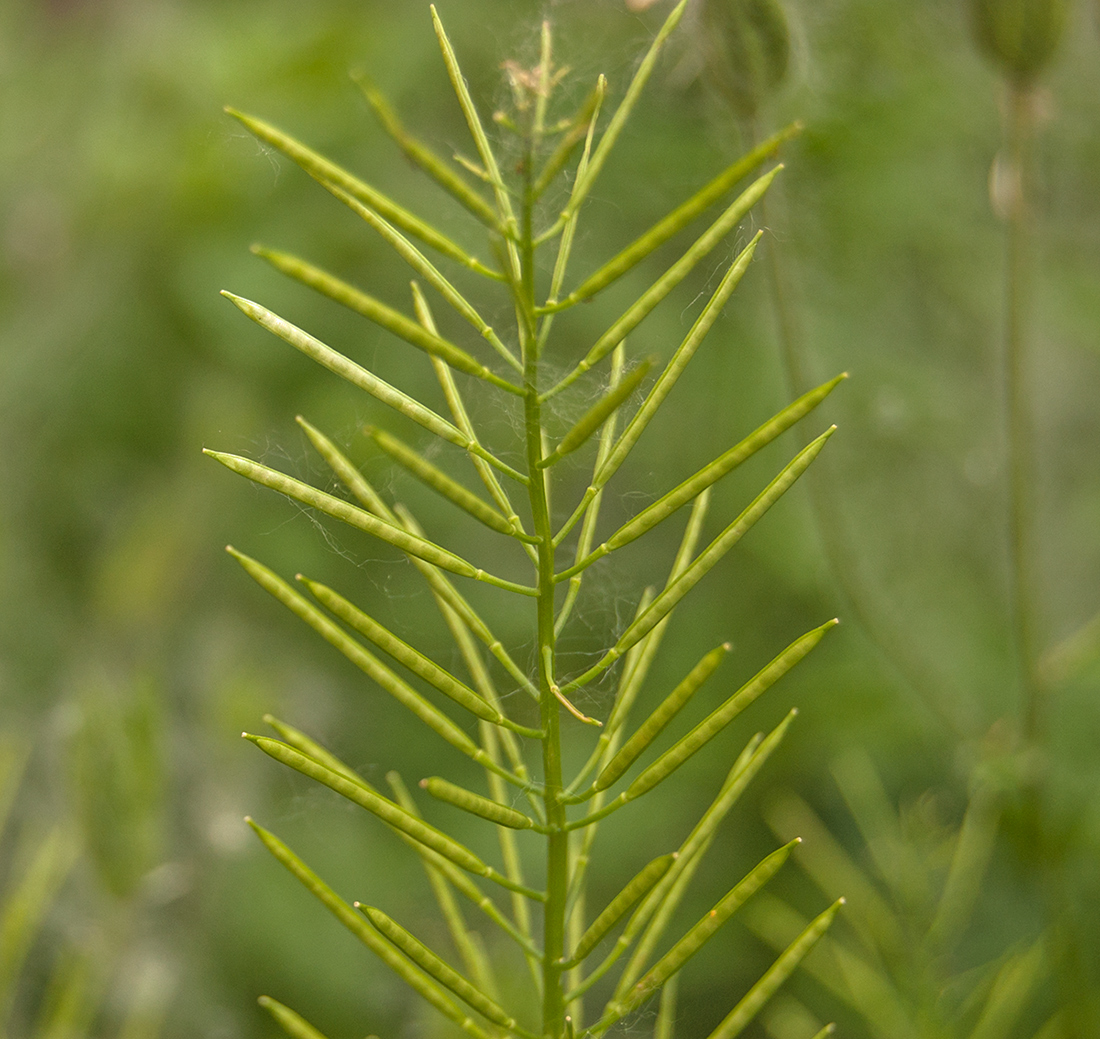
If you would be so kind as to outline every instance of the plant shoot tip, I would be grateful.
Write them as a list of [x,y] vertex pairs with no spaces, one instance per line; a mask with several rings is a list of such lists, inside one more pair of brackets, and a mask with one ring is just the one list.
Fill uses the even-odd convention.
[[732,642],[727,641],[722,644],[721,648],[725,651],[728,652],[732,650]]
[[418,786],[422,789],[427,789],[428,783],[428,778],[423,778],[419,781]]

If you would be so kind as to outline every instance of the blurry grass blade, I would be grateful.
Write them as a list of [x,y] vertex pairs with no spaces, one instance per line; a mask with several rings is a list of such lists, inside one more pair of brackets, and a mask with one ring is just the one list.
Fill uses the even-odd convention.
[[654,1028],[653,1039],[674,1039],[674,1031],[679,975],[672,975],[662,988],[657,1018]]
[[596,918],[578,941],[568,965],[571,966],[583,962],[591,952],[629,909],[651,889],[665,874],[676,859],[676,853],[670,853],[652,860],[619,892]]
[[[384,822],[434,851],[460,868],[512,889],[512,882],[498,873],[467,848],[450,836],[407,812],[394,802],[360,784],[351,782],[343,775],[329,769],[286,744],[266,737],[244,734],[244,736],[277,761],[325,785],[347,799],[361,806]],[[526,888],[522,893],[537,900],[542,900],[542,894]]]
[[992,990],[979,1019],[968,1039],[1006,1039],[1016,1033],[1016,1027],[1034,990],[1046,973],[1045,952],[1042,940],[1033,944],[1026,952],[1013,955],[997,973]]
[[627,800],[637,798],[665,779],[720,732],[739,714],[808,654],[837,622],[831,620],[800,637],[775,658],[753,678],[723,703],[637,777],[624,793]]
[[779,436],[812,410],[842,381],[848,377],[845,373],[801,397],[737,444],[652,504],[625,524],[606,541],[608,551],[612,551],[640,537],[707,488],[711,486]]
[[[498,511],[445,473],[396,437],[376,427],[367,427],[366,432],[385,453],[424,483],[491,529],[509,536],[517,536],[512,524]],[[526,534],[523,539],[533,542],[538,540]]]
[[475,1039],[490,1039],[489,1034],[469,1018],[459,1005],[432,979],[419,968],[410,963],[394,946],[383,938],[353,907],[344,901],[280,840],[248,818],[248,823],[271,853],[349,930],[416,992]]
[[[764,195],[783,166],[778,165],[749,185],[707,230],[635,305],[647,313],[682,280],[691,269],[725,238]],[[560,304],[571,305],[590,298],[626,273],[663,243],[698,213],[695,209],[683,222],[670,222],[673,214],[646,233],[589,277]],[[621,332],[612,332],[611,336],[628,334],[629,330],[637,325],[639,319],[630,322],[629,328]],[[603,346],[604,354],[609,346]]]
[[713,325],[734,290],[747,270],[760,237],[760,232],[737,257],[688,333],[659,377],[643,403],[616,444],[595,482],[602,487],[619,467],[694,355],[698,347]]
[[[226,549],[233,556],[257,583],[304,621],[382,688],[418,717],[426,725],[457,749],[487,767],[494,765],[481,749],[449,718],[432,705],[312,604],[266,567],[230,547]],[[505,773],[510,782],[519,782],[515,777]]]
[[719,665],[731,648],[730,644],[726,643],[709,652],[700,661],[653,712],[601,771],[594,784],[595,790],[602,790],[612,785],[631,765],[663,730]]
[[493,277],[498,276],[450,239],[394,201],[350,173],[270,124],[227,107],[226,112],[243,123],[248,130],[261,140],[284,154],[324,186],[334,185],[362,203],[373,208],[393,224],[449,257],[470,268]]
[[498,210],[504,222],[505,233],[512,236],[515,232],[515,222],[507,189],[504,184],[499,168],[461,70],[456,55],[433,3],[430,7],[433,24],[449,76],[490,183],[493,188]]
[[531,191],[532,199],[539,199],[567,163],[573,151],[579,143],[585,139],[594,120],[598,114],[603,92],[601,86],[597,85],[589,95],[570,123],[536,179]]
[[258,998],[258,1004],[270,1013],[276,1022],[291,1039],[327,1039],[322,1033],[289,1007],[265,995]]
[[972,794],[960,830],[957,834],[950,867],[936,914],[926,938],[930,951],[937,955],[948,955],[966,929],[972,917],[992,855],[998,827],[1000,812],[995,795],[989,789],[978,786]]
[[779,957],[714,1031],[708,1039],[731,1039],[740,1034],[764,1004],[787,979],[801,961],[828,929],[844,899],[840,899],[810,924]]
[[540,461],[539,468],[547,468],[566,455],[580,448],[604,423],[613,414],[626,402],[648,373],[654,362],[646,359],[616,385],[610,388],[577,422],[565,435],[554,450]]
[[1074,678],[1100,656],[1100,611],[1087,622],[1053,647],[1040,658],[1038,665],[1039,672],[1045,682],[1052,685],[1064,683]]
[[379,909],[356,902],[356,908],[366,916],[374,927],[420,968],[489,1020],[505,1029],[517,1030],[517,1022],[511,1017],[494,1001],[478,989],[408,931]]
[[455,785],[439,777],[430,777],[421,781],[419,785],[433,797],[501,826],[513,829],[529,829],[535,824],[523,813],[492,800]]
[[352,78],[360,88],[382,127],[409,159],[418,166],[450,194],[473,215],[492,229],[499,229],[497,214],[489,202],[463,180],[448,163],[437,155],[424,143],[408,132],[387,100],[365,74],[357,71],[352,74]]
[[204,453],[243,476],[374,536],[403,551],[456,574],[529,595],[536,591],[490,575],[443,548],[402,528],[382,520],[362,509],[270,468],[240,457],[204,449]]
[[627,1000],[616,1008],[620,1016],[636,1008],[653,994],[691,958],[743,904],[773,876],[786,861],[794,847],[800,842],[796,839],[767,856],[736,885],[663,956],[635,985]]
[[[372,321],[404,341],[433,356],[438,357],[457,369],[509,392],[521,394],[522,390],[494,373],[466,352],[451,342],[429,332],[416,322],[385,304],[322,270],[292,255],[254,245],[252,251],[280,271]],[[419,273],[425,274],[425,268],[420,268]],[[482,328],[489,327],[480,321]]]
[[642,91],[654,69],[663,46],[682,17],[687,5],[687,0],[680,0],[665,21],[638,67],[624,96],[597,145],[582,179],[574,188],[560,222],[565,222],[577,211],[599,176],[623,128],[639,99]]
[[78,849],[75,835],[63,825],[55,825],[43,838],[35,839],[29,855],[17,855],[16,860],[26,863],[23,872],[15,878],[9,878],[0,911],[0,1022],[6,1021],[10,1003],[15,994],[17,980],[30,949],[55,903],[58,893],[77,861]]
[[0,739],[0,837],[2,837],[30,755],[30,740],[6,733]]

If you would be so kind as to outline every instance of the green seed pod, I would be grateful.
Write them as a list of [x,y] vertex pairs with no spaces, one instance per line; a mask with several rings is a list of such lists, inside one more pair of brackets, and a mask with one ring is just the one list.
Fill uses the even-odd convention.
[[971,0],[970,7],[972,30],[979,48],[1015,83],[1025,86],[1042,74],[1051,62],[1066,25],[1069,0]]
[[703,0],[697,19],[697,44],[701,50],[705,77],[718,89],[740,118],[750,119],[755,116],[761,104],[784,80],[789,64],[790,40],[786,18],[777,0]]
[[419,785],[433,797],[492,822],[513,829],[527,829],[533,825],[532,821],[523,813],[460,787],[438,777],[422,779]]

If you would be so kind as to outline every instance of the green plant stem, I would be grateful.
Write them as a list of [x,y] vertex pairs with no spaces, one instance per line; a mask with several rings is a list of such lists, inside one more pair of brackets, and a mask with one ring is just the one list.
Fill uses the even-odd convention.
[[1041,711],[1032,608],[1035,600],[1032,570],[1033,522],[1030,491],[1033,475],[1030,453],[1032,426],[1029,405],[1026,367],[1027,257],[1028,223],[1027,192],[1031,94],[1029,86],[1013,82],[1009,87],[1003,158],[1008,167],[1009,196],[1006,214],[1003,384],[1009,479],[1008,541],[1009,551],[1009,600],[1020,684],[1020,729],[1025,743],[1032,743],[1039,737]]

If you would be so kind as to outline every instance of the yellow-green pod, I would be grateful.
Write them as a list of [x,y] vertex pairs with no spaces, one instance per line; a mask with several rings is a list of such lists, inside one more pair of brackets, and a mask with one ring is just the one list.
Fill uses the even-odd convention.
[[831,628],[838,623],[834,618],[797,639],[721,705],[638,776],[621,797],[628,801],[642,795],[663,780],[721,731],[742,711],[811,651]]
[[483,993],[397,922],[377,908],[359,903],[355,903],[356,908],[365,915],[376,929],[428,974],[489,1020],[505,1029],[514,1030],[517,1023],[498,1004]]
[[677,853],[670,853],[652,860],[631,880],[596,918],[579,940],[567,966],[571,967],[584,961],[591,952],[629,909],[651,889],[667,872],[677,857]]
[[460,787],[438,777],[430,777],[420,781],[420,787],[436,798],[494,823],[513,829],[529,829],[535,824],[523,813]]
[[258,1004],[268,1012],[285,1032],[293,1039],[327,1039],[322,1033],[297,1013],[281,1003],[265,995],[258,998]]
[[713,673],[731,647],[728,642],[707,653],[630,738],[600,773],[594,783],[594,789],[598,791],[605,789],[614,783],[644,751],[683,707],[707,678]]
[[1008,77],[1022,85],[1028,84],[1042,74],[1052,60],[1064,31],[1068,13],[1068,0],[970,0],[972,30],[979,47],[997,64]]
[[623,1004],[626,1010],[637,1007],[659,989],[702,947],[748,898],[763,886],[787,860],[800,839],[796,838],[765,858],[736,885],[663,956],[637,983]]
[[506,517],[478,496],[453,479],[413,449],[391,434],[375,427],[367,427],[365,431],[384,452],[424,483],[481,522],[495,531],[515,537],[515,530]]
[[803,932],[794,940],[707,1039],[731,1039],[740,1034],[764,1004],[793,972],[797,966],[829,928],[838,910],[845,900],[841,898],[807,926]]
[[559,459],[581,447],[632,394],[647,374],[653,362],[647,358],[591,407],[565,435],[554,450],[539,462],[539,468],[547,468]]

